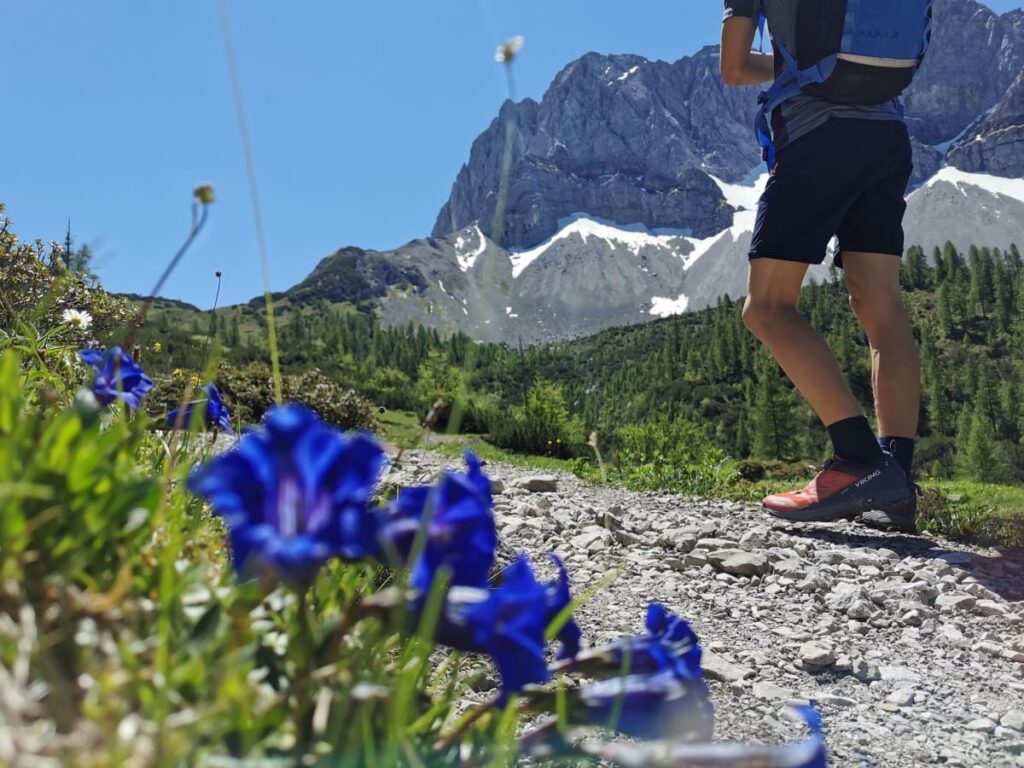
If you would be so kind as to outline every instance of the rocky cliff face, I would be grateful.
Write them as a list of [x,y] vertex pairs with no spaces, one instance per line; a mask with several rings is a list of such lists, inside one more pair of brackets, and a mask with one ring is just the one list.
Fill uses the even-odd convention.
[[963,142],[950,149],[949,156],[950,164],[966,171],[1012,177],[1024,177],[1024,72],[1022,72],[997,106],[969,131]]
[[[529,100],[504,106],[501,114],[473,145],[470,159],[456,179],[450,199],[439,214],[432,234],[440,236],[477,222],[486,234],[510,247],[530,248],[556,233],[560,220],[579,211],[624,224],[690,229],[698,238],[723,229],[731,213],[707,176],[737,183],[761,162],[751,128],[756,107],[756,88],[730,89],[719,78],[717,47],[709,47],[674,63],[652,62],[640,57],[588,54],[562,70],[540,103]],[[936,0],[934,41],[929,57],[905,98],[917,163],[916,186],[937,172],[952,146],[951,160],[966,170],[1012,170],[1024,164],[1018,133],[1006,129],[1018,125],[1020,94],[1013,87],[1024,66],[1024,10],[999,16],[974,0]],[[507,128],[511,120],[515,125],[515,143],[505,228],[499,237],[492,229]],[[967,129],[991,110],[990,120],[976,128],[985,143],[965,153],[954,150],[976,138]]]
[[[502,113],[473,145],[469,162],[460,172],[449,200],[439,215],[433,233],[437,237],[477,222],[485,233],[511,247],[532,247],[556,233],[558,221],[580,211],[626,224],[689,229],[697,236],[706,236],[727,226],[731,212],[704,169],[731,181],[741,179],[757,162],[758,151],[750,136],[755,102],[753,89],[728,90],[719,78],[717,50],[710,48],[674,64],[648,61],[640,57],[587,55],[563,69],[539,104],[530,100],[503,106]],[[503,237],[499,238],[491,231],[509,120],[516,125],[512,171]]]
[[1024,13],[1013,12],[999,16],[975,0],[937,0],[934,7],[935,21],[933,43],[926,60],[904,100],[912,133],[925,145],[939,145],[953,143],[979,116],[999,103],[1024,66]]

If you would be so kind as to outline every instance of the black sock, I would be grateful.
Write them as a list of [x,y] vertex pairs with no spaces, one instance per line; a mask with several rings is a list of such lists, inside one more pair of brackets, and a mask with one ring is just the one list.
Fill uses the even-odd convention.
[[833,444],[835,454],[841,458],[855,463],[872,464],[881,459],[882,451],[866,417],[860,416],[846,419],[831,425],[827,429]]
[[891,454],[907,475],[908,479],[912,479],[915,444],[915,440],[911,438],[889,437],[879,437],[878,442],[879,446],[885,451]]

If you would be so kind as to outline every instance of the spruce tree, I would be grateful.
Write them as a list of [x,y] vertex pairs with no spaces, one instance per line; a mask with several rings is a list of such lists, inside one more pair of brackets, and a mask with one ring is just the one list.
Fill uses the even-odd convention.
[[794,432],[794,399],[792,393],[783,383],[776,363],[765,355],[758,373],[758,382],[752,414],[754,424],[753,447],[754,455],[766,458],[782,459],[791,458],[795,447]]

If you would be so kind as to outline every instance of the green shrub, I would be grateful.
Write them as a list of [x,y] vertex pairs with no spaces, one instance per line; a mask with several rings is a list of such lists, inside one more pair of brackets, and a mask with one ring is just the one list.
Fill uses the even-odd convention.
[[[42,337],[60,328],[63,342],[81,347],[90,338],[104,339],[125,327],[132,314],[128,302],[91,287],[86,282],[87,274],[69,270],[64,255],[56,243],[47,247],[40,240],[31,244],[20,242],[10,228],[11,220],[4,215],[5,207],[0,202],[0,333],[26,332],[23,326],[29,326],[29,335]],[[86,312],[92,317],[88,327],[80,328],[65,322],[64,315],[67,310]]]
[[736,477],[735,463],[729,461],[722,450],[711,443],[700,428],[681,417],[671,418],[665,416],[637,424],[620,427],[614,434],[614,472],[627,486],[639,490],[667,490],[698,495],[711,495],[722,490]]
[[[285,401],[307,405],[328,423],[346,430],[359,429],[372,429],[374,425],[374,405],[367,400],[330,379],[317,368],[298,374],[282,376],[282,390]],[[223,363],[219,368],[216,382],[235,422],[245,425],[256,423],[274,403],[272,374],[268,365],[258,363],[238,368]]]
[[587,455],[585,430],[581,418],[570,415],[562,387],[554,382],[538,379],[532,383],[528,391],[525,406],[507,408],[493,407],[488,418],[488,433],[492,442],[501,447],[519,451],[562,458]]

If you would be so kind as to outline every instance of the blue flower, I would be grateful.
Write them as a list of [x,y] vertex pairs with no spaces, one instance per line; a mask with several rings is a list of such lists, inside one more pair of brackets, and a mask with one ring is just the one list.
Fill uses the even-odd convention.
[[235,448],[199,468],[188,480],[189,491],[208,500],[230,529],[233,563],[241,576],[256,570],[267,571],[291,583],[308,584],[325,561],[335,555],[352,561],[374,555],[376,550],[377,520],[369,508],[372,493],[385,460],[384,453],[375,441],[366,435],[345,436],[321,422],[313,412],[303,406],[287,405],[269,410],[262,427],[246,433]]
[[701,658],[702,653],[697,636],[687,622],[668,611],[661,604],[653,603],[648,606],[646,635],[622,638],[607,646],[583,653],[577,660],[581,665],[594,665],[613,670],[624,670],[626,674],[654,674],[668,671],[683,681],[702,680]]
[[[549,626],[563,611],[572,602],[568,573],[561,559],[554,555],[550,555],[558,570],[558,576],[556,580],[547,584],[546,588],[547,622]],[[561,643],[561,648],[558,655],[558,659],[570,659],[576,657],[580,650],[582,633],[576,621],[570,617],[562,626],[557,633],[557,637]]]
[[579,691],[578,702],[571,717],[595,725],[608,728],[640,739],[706,740],[712,738],[714,727],[714,717],[707,687],[702,681],[682,680],[670,670],[651,675],[627,675],[583,686]]
[[492,590],[469,587],[453,587],[448,593],[435,634],[437,641],[459,650],[484,653],[492,657],[501,676],[503,697],[522,690],[527,685],[546,682],[550,677],[545,657],[545,630],[548,623],[547,588],[538,582],[526,558],[521,556],[505,570],[502,585]]
[[132,358],[118,346],[105,351],[88,348],[81,351],[79,356],[82,361],[93,368],[95,373],[91,388],[99,403],[104,406],[109,405],[117,399],[121,399],[129,408],[138,409],[142,398],[153,388],[153,382],[145,373],[141,366],[137,365]]
[[445,472],[435,490],[428,493],[417,491],[401,514],[408,517],[418,514],[426,523],[426,540],[424,548],[413,564],[410,585],[420,593],[428,593],[439,569],[443,567],[450,571],[451,585],[486,588],[498,541],[493,513],[490,481],[482,472],[480,460],[469,451],[465,457],[468,468],[466,473]]
[[207,398],[190,402],[184,406],[184,415],[181,414],[181,408],[176,408],[166,415],[166,423],[169,428],[174,428],[180,425],[187,427],[192,423],[195,407],[204,405],[202,425],[208,428],[212,427],[227,434],[233,434],[230,414],[222,399],[219,389],[212,382],[202,388]]
[[376,512],[381,519],[378,536],[380,548],[380,555],[383,562],[397,567],[406,564],[411,555],[417,537],[423,526],[424,514],[432,489],[429,485],[401,489],[383,510]]

